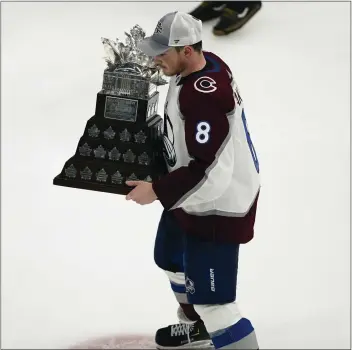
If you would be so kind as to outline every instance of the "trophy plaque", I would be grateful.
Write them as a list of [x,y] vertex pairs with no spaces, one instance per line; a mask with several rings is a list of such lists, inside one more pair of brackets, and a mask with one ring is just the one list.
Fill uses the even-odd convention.
[[66,161],[60,174],[54,178],[54,185],[126,195],[134,188],[124,184],[128,180],[139,180],[152,182],[167,172],[162,150],[162,118],[157,113],[159,95],[157,87],[168,83],[162,77],[159,69],[154,65],[153,60],[140,51],[137,47],[137,42],[145,37],[145,32],[136,24],[129,33],[125,32],[126,38],[125,44],[116,39],[116,42],[106,38],[101,38],[107,55],[106,59],[107,65],[104,71],[102,89],[97,95],[96,102],[95,114],[87,121],[84,132],[79,141],[74,155]]

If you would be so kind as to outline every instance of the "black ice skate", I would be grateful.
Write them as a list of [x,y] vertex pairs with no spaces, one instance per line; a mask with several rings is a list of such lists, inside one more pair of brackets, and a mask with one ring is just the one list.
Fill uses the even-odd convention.
[[239,12],[227,7],[223,10],[220,18],[218,23],[214,26],[213,31],[213,35],[221,36],[229,34],[239,29],[243,26],[260,10],[262,5],[261,2],[252,2],[254,3],[246,6],[243,11]]
[[190,14],[196,18],[202,20],[200,21],[205,22],[219,17],[221,14],[226,5],[224,2],[218,1],[204,1],[190,13]]
[[180,349],[178,348],[186,349],[190,348],[191,349],[197,348],[208,349],[214,349],[209,335],[202,321],[198,321],[192,324],[186,323],[182,323],[171,325],[167,327],[159,329],[156,334],[155,339],[157,349]]

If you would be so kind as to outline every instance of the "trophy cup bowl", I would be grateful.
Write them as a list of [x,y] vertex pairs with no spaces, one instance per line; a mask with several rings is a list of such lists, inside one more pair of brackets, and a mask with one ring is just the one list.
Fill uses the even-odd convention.
[[163,119],[157,113],[159,94],[156,87],[167,83],[150,58],[137,49],[137,42],[145,37],[145,33],[140,26],[136,25],[126,35],[126,43],[116,42],[106,38],[101,38],[107,55],[106,60],[107,66],[104,71],[102,89],[97,93],[95,113],[86,123],[83,134],[80,138],[74,155],[65,162],[60,174],[53,179],[54,185],[125,195],[132,189],[124,183],[128,180],[139,180],[151,182],[161,177],[167,172],[162,150]]

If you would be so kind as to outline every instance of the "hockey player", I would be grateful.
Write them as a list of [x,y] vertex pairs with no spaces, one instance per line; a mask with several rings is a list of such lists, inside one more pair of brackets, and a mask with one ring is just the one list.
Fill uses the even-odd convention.
[[140,42],[139,48],[149,56],[153,56],[156,62],[171,79],[164,109],[164,154],[169,173],[153,183],[138,181],[127,181],[128,186],[135,186],[125,198],[144,205],[159,199],[164,208],[159,225],[155,245],[155,263],[168,274],[172,289],[179,303],[178,315],[180,323],[159,329],[156,334],[157,348],[199,347],[203,348],[212,343],[216,349],[258,349],[257,339],[251,322],[240,313],[236,300],[237,273],[239,245],[249,242],[253,237],[255,218],[260,186],[258,161],[247,126],[242,98],[229,67],[217,55],[202,50],[202,22],[187,13],[175,12],[166,15],[158,22],[154,34]]

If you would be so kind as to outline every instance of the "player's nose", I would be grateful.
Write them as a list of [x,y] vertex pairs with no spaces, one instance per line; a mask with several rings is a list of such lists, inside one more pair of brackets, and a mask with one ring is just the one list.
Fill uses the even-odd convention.
[[152,59],[154,59],[154,63],[157,64],[161,65],[159,64],[161,64],[160,56],[156,56]]

